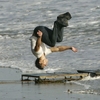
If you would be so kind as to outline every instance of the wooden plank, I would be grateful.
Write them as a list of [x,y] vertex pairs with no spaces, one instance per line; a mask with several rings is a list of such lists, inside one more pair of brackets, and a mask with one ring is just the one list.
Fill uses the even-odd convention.
[[89,75],[86,73],[76,73],[74,74],[50,74],[52,75],[46,74],[45,76],[45,74],[41,76],[40,77],[39,75],[40,79],[50,78],[48,79],[52,78],[50,79],[54,78],[58,78],[62,77],[60,78],[64,77],[62,78],[67,77],[84,77]]
[[23,77],[27,77],[27,80],[31,77],[35,78],[35,82],[37,83],[50,82],[61,82],[75,80],[79,80],[89,75],[87,74],[89,73],[65,73],[61,72],[63,73],[59,72],[61,73],[46,73],[32,74],[22,74],[21,78],[22,76],[22,82],[24,80]]

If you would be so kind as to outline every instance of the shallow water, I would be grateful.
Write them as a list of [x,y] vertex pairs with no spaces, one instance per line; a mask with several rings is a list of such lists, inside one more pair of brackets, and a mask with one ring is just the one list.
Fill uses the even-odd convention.
[[[22,70],[22,72],[34,72],[32,73],[39,72],[47,72],[62,71],[66,71],[70,72],[71,71],[75,71],[81,69],[99,69],[100,65],[100,13],[100,0],[73,0],[68,1],[64,0],[48,0],[50,1],[44,0],[9,0],[4,0],[2,1],[0,0],[0,66],[3,67],[7,67],[18,68]],[[53,23],[58,15],[66,12],[70,12],[72,16],[72,18],[69,22],[69,26],[64,30],[64,41],[56,45],[67,45],[74,46],[79,49],[77,53],[73,53],[72,51],[65,51],[60,53],[56,53],[49,55],[48,54],[49,64],[44,71],[41,71],[36,68],[35,69],[34,62],[36,58],[31,53],[29,37],[30,37],[32,33],[34,28],[39,25],[43,25],[52,28],[53,24]],[[96,86],[98,86],[98,80]]]

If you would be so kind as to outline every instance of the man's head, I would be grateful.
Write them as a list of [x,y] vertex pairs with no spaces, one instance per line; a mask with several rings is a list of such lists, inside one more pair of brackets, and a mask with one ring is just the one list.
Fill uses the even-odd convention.
[[46,58],[44,59],[37,58],[35,62],[35,66],[39,69],[43,70],[46,65],[48,64],[48,60]]
[[65,27],[69,26],[68,25],[68,20],[70,20],[72,18],[70,13],[69,12],[65,12],[67,13],[61,14],[58,16],[57,17],[57,22],[64,26]]

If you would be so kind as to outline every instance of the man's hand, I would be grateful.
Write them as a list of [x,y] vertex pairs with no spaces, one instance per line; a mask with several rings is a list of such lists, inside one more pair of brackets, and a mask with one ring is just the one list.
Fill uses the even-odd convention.
[[39,29],[37,33],[39,37],[42,37],[42,33],[43,34]]
[[75,52],[79,51],[74,47],[72,47],[72,51]]

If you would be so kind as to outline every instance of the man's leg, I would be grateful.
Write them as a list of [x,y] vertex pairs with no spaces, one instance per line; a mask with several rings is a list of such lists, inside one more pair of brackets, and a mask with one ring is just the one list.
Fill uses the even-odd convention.
[[64,27],[56,21],[54,23],[53,34],[56,34],[57,35],[56,42],[61,42],[63,39],[63,33]]
[[42,26],[39,26],[35,28],[34,31],[33,35],[37,37],[38,37],[37,33],[39,29],[43,34],[42,37],[42,42],[43,42],[49,46],[53,47],[53,45],[54,47],[57,41],[57,32],[54,32],[46,27]]

